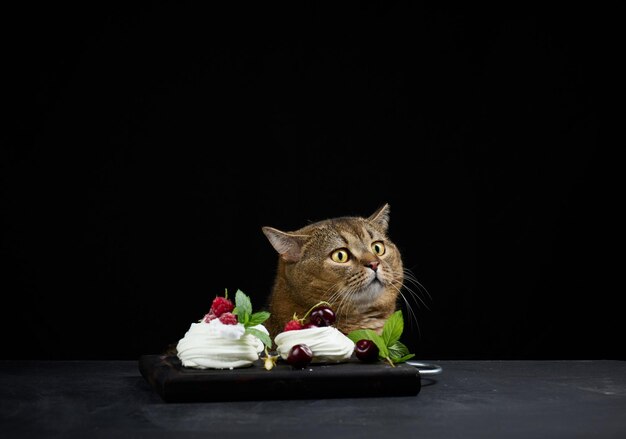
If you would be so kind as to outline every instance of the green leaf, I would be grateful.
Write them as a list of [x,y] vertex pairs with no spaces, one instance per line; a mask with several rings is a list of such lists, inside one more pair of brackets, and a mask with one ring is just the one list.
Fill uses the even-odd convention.
[[249,326],[254,326],[260,324],[264,322],[270,317],[270,313],[266,311],[262,311],[254,313],[250,316],[249,322],[248,320],[247,324]]
[[244,293],[240,290],[237,290],[235,298],[235,303],[236,307],[243,311],[243,312],[248,314],[252,314],[252,305],[249,297]]
[[358,341],[364,339],[372,340],[371,335],[374,331],[367,329],[363,329],[359,330],[355,330],[346,335],[351,340],[356,343]]
[[410,354],[408,348],[400,340],[404,326],[402,313],[399,309],[388,318],[383,327],[382,334],[378,335],[375,331],[368,329],[361,329],[350,332],[347,336],[355,343],[363,339],[367,339],[373,341],[379,349],[379,358],[387,361],[392,365],[396,363],[400,363],[414,357],[414,354]]
[[272,346],[272,342],[270,338],[266,333],[259,330],[255,328],[250,327],[246,327],[245,334],[249,334],[256,337],[263,342],[263,344],[269,348],[273,347]]
[[409,354],[399,358],[392,358],[392,361],[396,364],[404,362],[415,356],[415,354]]
[[242,325],[247,326],[251,316],[252,312],[252,305],[249,297],[242,292],[241,290],[237,290],[235,297],[235,308],[232,313],[238,316],[238,322],[244,324]]
[[389,352],[384,340],[382,337],[372,330],[366,329],[356,330],[349,333],[347,337],[355,343],[363,339],[367,339],[373,341],[379,349],[379,357],[384,358],[389,357]]
[[403,320],[402,311],[398,310],[391,315],[384,324],[382,333],[382,337],[388,347],[394,345],[400,338],[402,334],[404,325]]
[[393,345],[389,346],[389,355],[391,359],[395,361],[396,358],[400,358],[408,354],[409,354],[409,349],[404,344],[399,341],[396,341]]

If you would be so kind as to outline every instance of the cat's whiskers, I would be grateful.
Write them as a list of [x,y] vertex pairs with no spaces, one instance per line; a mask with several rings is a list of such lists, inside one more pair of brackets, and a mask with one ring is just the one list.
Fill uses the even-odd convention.
[[[358,285],[350,285],[356,283],[355,279],[359,276],[353,276],[353,282],[348,282],[348,288],[340,288],[332,294],[327,301],[331,304],[338,318],[341,319],[341,313],[343,312],[345,318],[347,319],[353,307],[347,306],[353,302],[353,297],[359,290]],[[329,289],[337,287],[342,281],[338,282]]]
[[[409,314],[411,323],[415,322],[419,334],[421,335],[417,314],[411,302],[411,301],[419,308],[424,307],[430,311],[428,304],[426,303],[426,299],[432,301],[432,297],[426,288],[420,283],[412,272],[407,268],[403,268],[402,273],[404,276],[404,283],[399,286],[393,284],[393,286],[398,292],[405,304],[408,315]],[[394,276],[400,277],[400,271],[394,272]],[[410,302],[407,294],[412,299]],[[408,284],[412,284],[414,288],[413,288]]]
[[342,295],[338,309],[337,314],[339,317],[341,314],[342,309],[345,317],[347,319],[349,315],[350,309],[347,305],[352,303],[352,297],[360,290],[356,286],[352,286],[342,292]]
[[326,289],[326,296],[330,292],[334,290],[334,291],[330,296],[327,301],[330,303],[331,302],[331,298],[337,299],[337,297],[341,294],[342,290],[342,286],[344,283],[343,279],[339,279],[339,280]]
[[407,268],[403,268],[403,272],[406,280],[408,280],[415,285],[418,289],[426,294],[431,301],[432,297],[428,291],[424,286],[424,285],[419,282],[416,277],[412,272],[412,271]]
[[346,289],[344,288],[339,291],[338,294],[337,298],[339,301],[335,310],[335,312],[338,318],[341,318],[341,312],[343,309],[346,319],[348,314],[346,309],[345,307],[346,301],[349,294],[350,288]]
[[339,303],[335,311],[338,317],[340,317],[342,310],[347,320],[351,309],[348,305],[353,302],[353,297],[360,289],[360,282],[363,276],[363,273],[356,273],[348,278],[346,283],[347,287],[337,292],[337,295],[339,299]]
[[[326,299],[325,300],[332,305],[334,305],[334,302],[341,296],[342,292],[342,290],[340,284],[343,284],[343,280],[338,281],[332,285],[325,291],[324,296],[325,297],[330,293],[330,296]],[[337,288],[337,290],[331,293],[330,292],[336,288]]]
[[415,300],[415,301],[419,308],[421,303],[428,311],[430,311],[429,307],[422,297],[410,287],[405,282],[403,286],[404,290],[406,290]]
[[[415,277],[408,269],[403,269],[404,276],[404,280],[410,282],[416,287],[418,291],[416,291],[404,282],[403,287],[410,295],[415,301],[418,306],[423,305],[426,309],[430,311],[430,309],[425,300],[419,293],[425,293],[428,297],[428,299],[432,300],[431,296],[426,289]],[[393,274],[398,278],[400,273],[397,272]]]
[[402,289],[394,284],[396,283],[391,283],[391,286],[398,291],[399,296],[402,298],[406,306],[407,313],[409,316],[409,321],[411,325],[414,322],[417,328],[419,334],[421,337],[421,332],[417,315],[413,309],[411,305],[401,290]]

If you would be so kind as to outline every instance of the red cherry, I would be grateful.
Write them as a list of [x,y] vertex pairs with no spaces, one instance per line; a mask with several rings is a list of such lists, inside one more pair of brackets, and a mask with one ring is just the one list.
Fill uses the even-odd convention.
[[358,359],[364,362],[373,362],[377,360],[379,353],[379,349],[373,341],[367,339],[363,339],[356,342],[355,347],[355,353]]
[[288,355],[287,362],[294,368],[303,369],[311,363],[313,356],[311,349],[305,344],[295,344],[290,350]]
[[335,323],[336,319],[335,312],[329,307],[324,305],[314,309],[309,316],[309,321],[316,326],[320,327],[327,326],[331,326]]

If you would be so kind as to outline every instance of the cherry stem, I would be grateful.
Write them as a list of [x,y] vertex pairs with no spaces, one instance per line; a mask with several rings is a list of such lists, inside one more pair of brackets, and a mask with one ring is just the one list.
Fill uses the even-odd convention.
[[303,323],[309,315],[313,310],[321,305],[326,305],[330,307],[331,306],[330,303],[329,303],[325,301],[320,301],[308,310],[306,314],[300,319]]

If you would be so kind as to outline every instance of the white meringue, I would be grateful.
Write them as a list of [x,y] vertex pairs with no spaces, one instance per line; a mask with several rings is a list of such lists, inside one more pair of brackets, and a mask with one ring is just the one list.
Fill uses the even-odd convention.
[[311,350],[313,354],[313,363],[337,362],[344,362],[350,359],[354,350],[355,346],[354,342],[334,327],[329,326],[325,327],[318,327],[296,330],[285,331],[279,334],[275,337],[274,341],[277,346],[277,351],[281,357],[286,360],[290,350],[295,344],[306,344]]
[[[192,323],[185,335],[177,344],[177,356],[185,367],[204,369],[229,369],[249,366],[259,358],[259,353],[264,350],[264,345],[258,338],[248,334],[244,334],[245,328],[242,324],[228,325],[221,323],[218,318],[207,322]],[[257,325],[253,327],[269,335],[266,328],[262,325]]]

